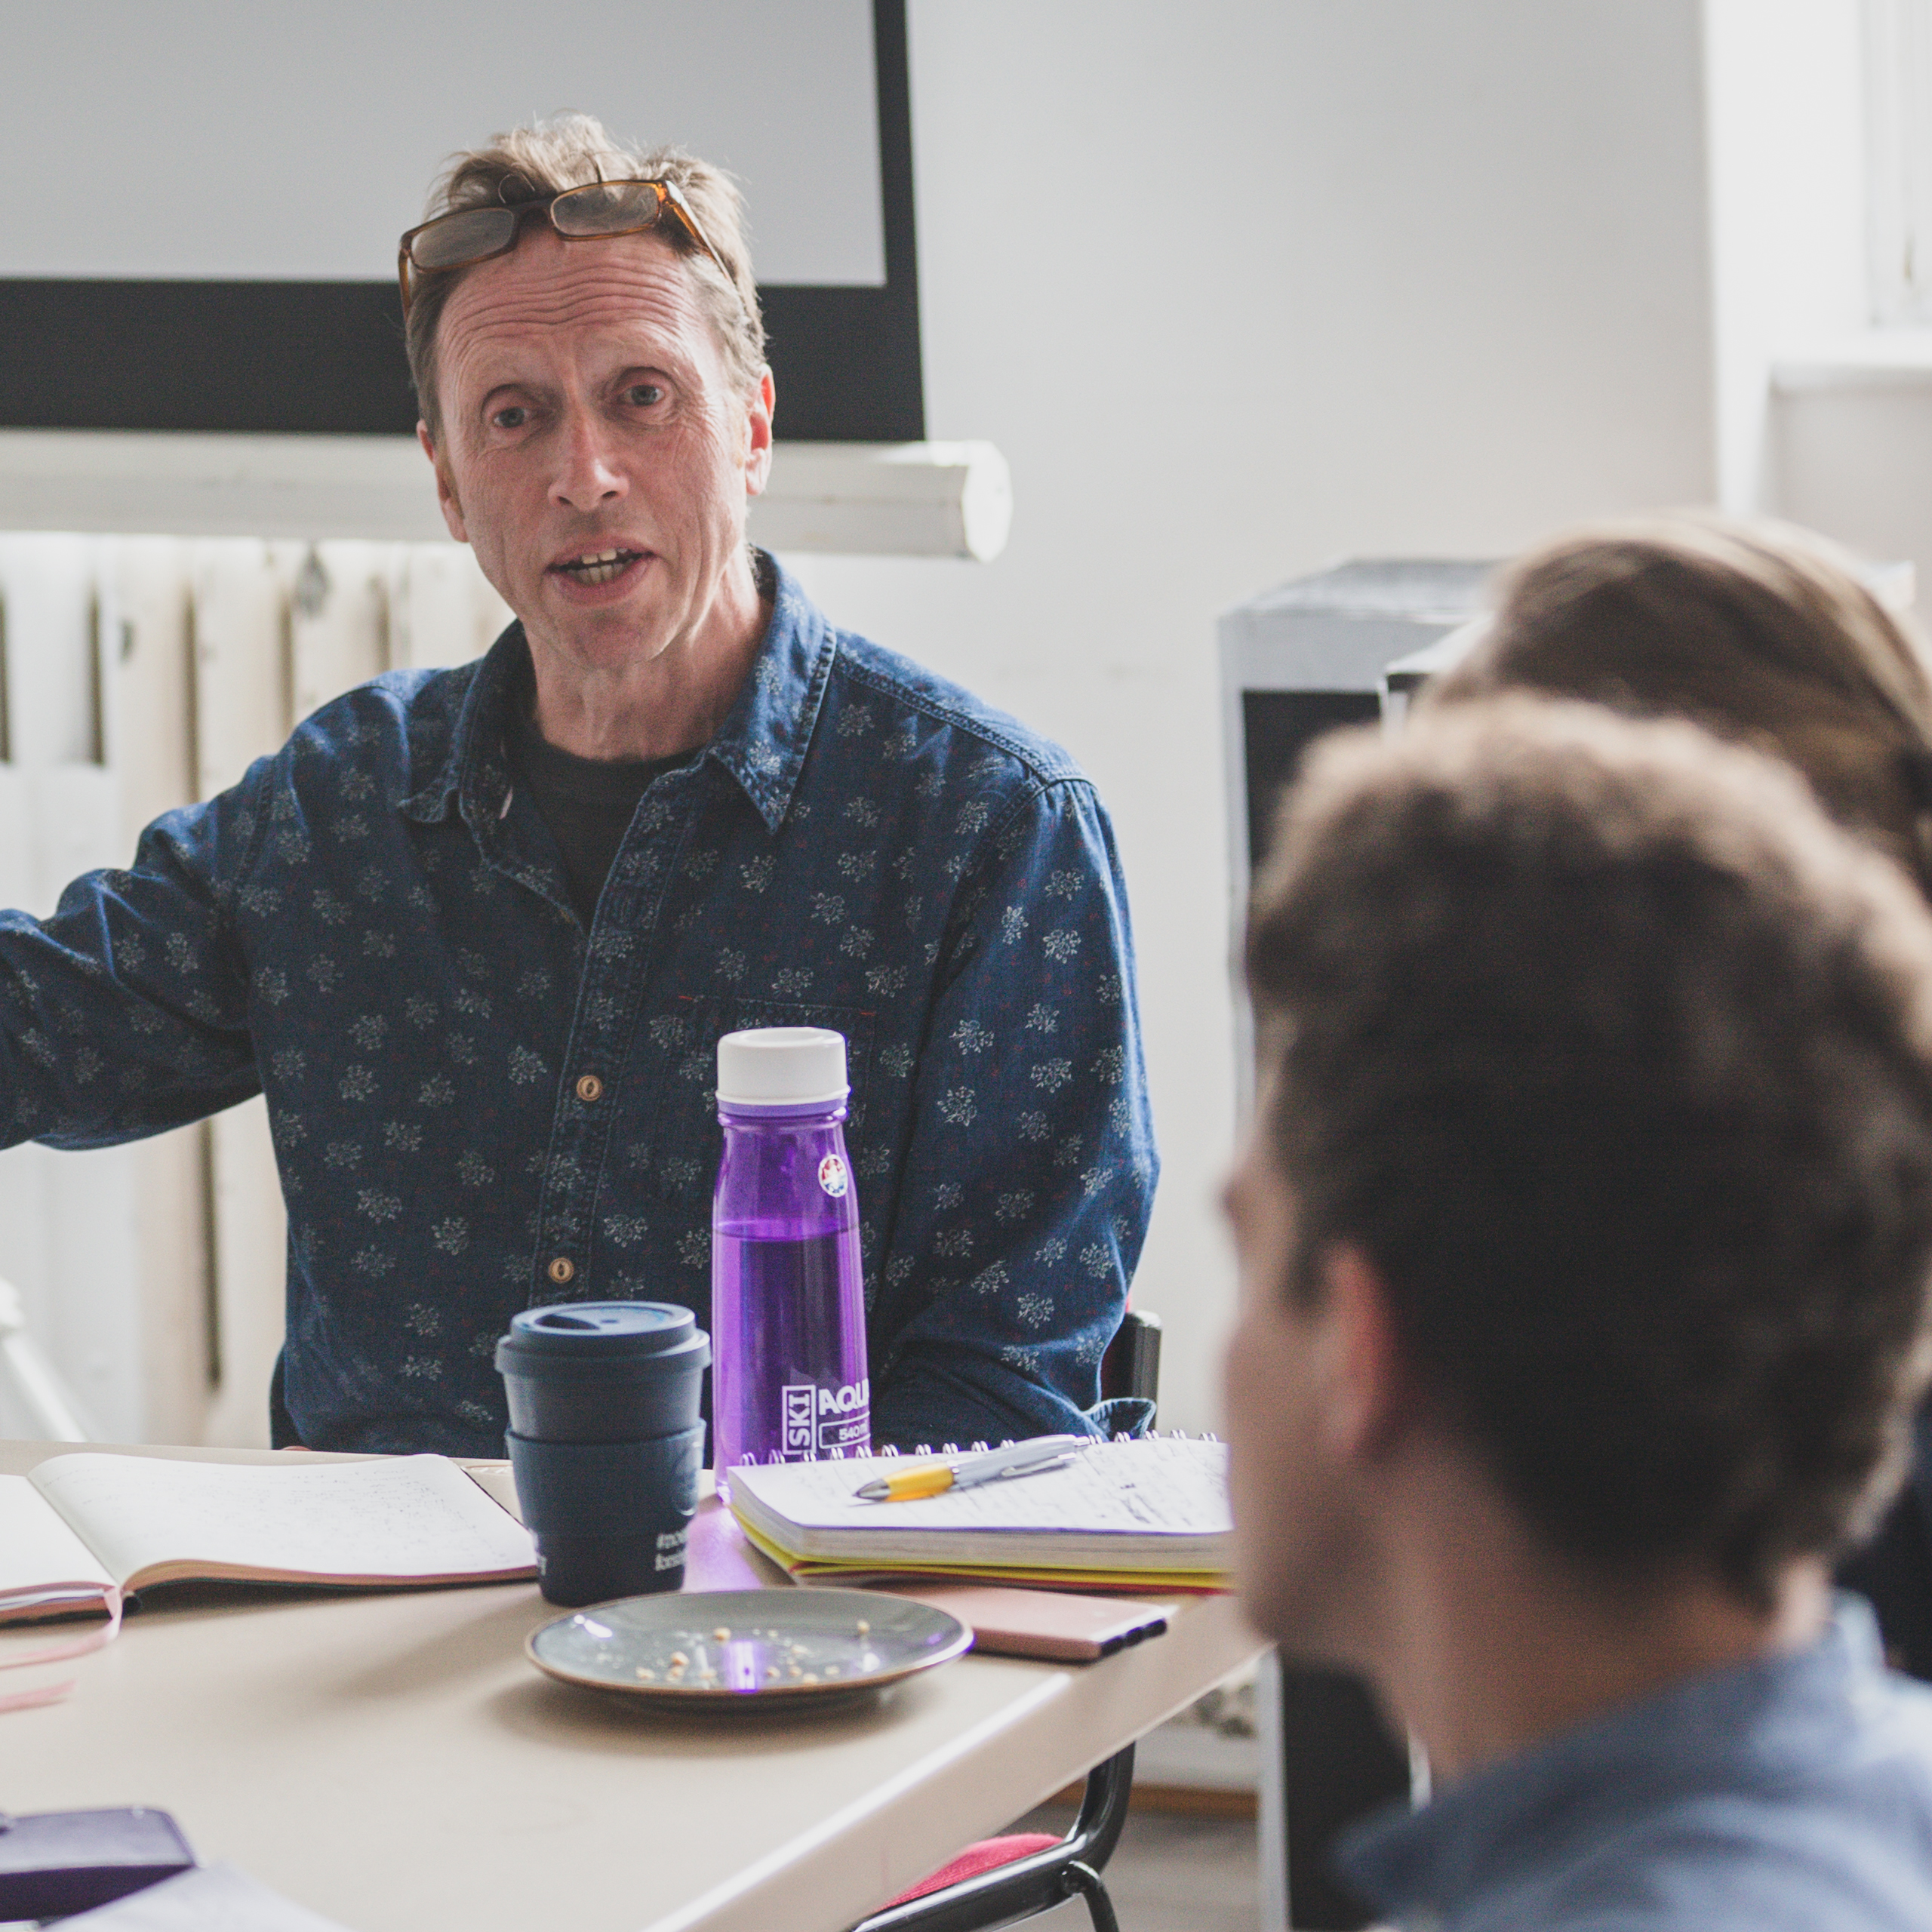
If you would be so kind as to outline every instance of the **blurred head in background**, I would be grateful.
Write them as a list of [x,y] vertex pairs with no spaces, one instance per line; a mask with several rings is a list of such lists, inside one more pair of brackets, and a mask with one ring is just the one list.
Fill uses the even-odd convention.
[[1687,716],[1715,734],[1783,758],[1803,774],[1832,817],[1881,847],[1932,892],[1932,685],[1911,632],[1860,581],[1855,561],[1820,538],[1789,527],[1682,514],[1580,529],[1528,554],[1503,573],[1495,616],[1468,657],[1426,690],[1424,706],[1450,703],[1514,689],[1589,700],[1636,716]]

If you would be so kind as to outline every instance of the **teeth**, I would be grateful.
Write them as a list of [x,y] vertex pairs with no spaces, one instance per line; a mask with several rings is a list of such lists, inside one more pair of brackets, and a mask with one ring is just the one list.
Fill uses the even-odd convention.
[[631,553],[615,548],[583,556],[561,566],[585,583],[595,585],[611,581],[620,574]]

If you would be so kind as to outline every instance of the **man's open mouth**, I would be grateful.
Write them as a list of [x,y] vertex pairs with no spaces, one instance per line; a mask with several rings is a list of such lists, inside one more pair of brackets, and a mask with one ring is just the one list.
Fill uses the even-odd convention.
[[583,585],[593,586],[613,581],[632,562],[645,553],[630,549],[614,548],[590,553],[551,566],[552,570]]

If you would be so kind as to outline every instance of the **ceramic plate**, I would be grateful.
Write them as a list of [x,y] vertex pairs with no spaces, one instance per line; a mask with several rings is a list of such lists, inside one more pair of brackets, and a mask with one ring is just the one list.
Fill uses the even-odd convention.
[[560,1680],[687,1706],[698,1703],[746,1709],[755,1703],[846,1696],[881,1687],[954,1659],[971,1647],[972,1632],[953,1616],[915,1602],[861,1591],[813,1589],[660,1594],[627,1598],[570,1612],[540,1627],[527,1641],[527,1654],[540,1669]]

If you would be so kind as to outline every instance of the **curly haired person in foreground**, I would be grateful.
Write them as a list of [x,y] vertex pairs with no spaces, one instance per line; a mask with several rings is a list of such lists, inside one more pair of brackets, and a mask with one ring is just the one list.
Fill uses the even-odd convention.
[[1884,1672],[1864,1606],[1831,1595],[1832,1561],[1886,1504],[1904,1464],[1909,1415],[1927,1377],[1927,1284],[1932,1259],[1932,917],[1897,869],[1835,829],[1789,772],[1681,723],[1629,723],[1599,709],[1518,699],[1444,709],[1391,740],[1355,734],[1318,752],[1286,806],[1247,940],[1262,1074],[1257,1122],[1228,1196],[1242,1260],[1242,1313],[1226,1368],[1241,1579],[1253,1616],[1291,1655],[1362,1670],[1429,1753],[1432,1801],[1358,1827],[1338,1854],[1346,1877],[1398,1924],[1478,1928],[1900,1927],[1932,1924],[1932,1694]]

